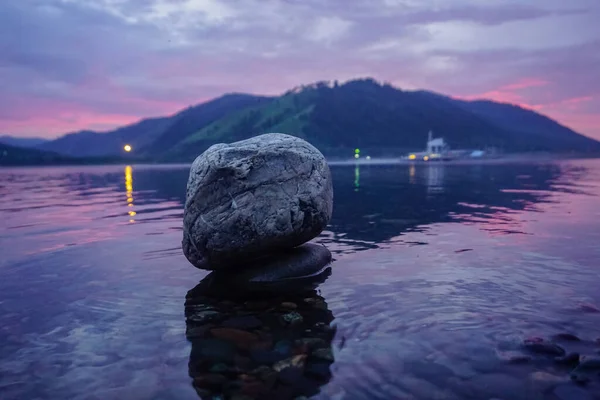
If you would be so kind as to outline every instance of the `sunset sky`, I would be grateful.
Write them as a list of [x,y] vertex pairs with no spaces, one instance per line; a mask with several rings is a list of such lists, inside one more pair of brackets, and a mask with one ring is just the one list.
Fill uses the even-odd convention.
[[461,98],[482,98],[515,103],[539,111],[584,134],[600,140],[600,0],[127,0],[4,0],[0,2],[0,134],[52,137],[83,129],[105,130],[151,116],[167,115],[228,92],[279,94],[297,85],[326,80],[372,77],[404,89],[422,88]]

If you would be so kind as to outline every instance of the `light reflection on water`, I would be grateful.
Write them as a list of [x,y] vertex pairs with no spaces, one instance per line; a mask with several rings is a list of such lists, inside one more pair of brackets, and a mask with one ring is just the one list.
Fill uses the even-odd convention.
[[[328,230],[317,239],[334,252],[333,275],[318,288],[339,329],[332,343],[335,355],[332,380],[323,385],[317,398],[345,398],[552,399],[552,388],[569,382],[539,382],[532,374],[543,371],[568,380],[566,371],[542,360],[527,365],[508,365],[505,359],[525,336],[548,336],[558,332],[571,332],[588,341],[575,350],[594,353],[593,340],[600,336],[600,315],[580,305],[600,305],[600,265],[600,163],[594,160],[539,164],[483,165],[358,165],[332,167],[335,192],[334,217]],[[0,398],[197,399],[188,375],[190,345],[185,336],[184,295],[206,275],[188,265],[180,250],[182,207],[188,170],[186,166],[130,166],[0,169],[0,368]],[[599,387],[593,384],[584,389],[592,396]]]

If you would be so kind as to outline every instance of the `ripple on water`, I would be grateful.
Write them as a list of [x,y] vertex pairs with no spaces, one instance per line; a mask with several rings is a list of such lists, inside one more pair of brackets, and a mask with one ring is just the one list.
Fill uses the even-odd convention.
[[[600,231],[597,227],[600,166],[595,169],[584,163],[584,167],[570,165],[415,167],[404,166],[333,169],[336,202],[332,224],[316,241],[326,244],[334,254],[333,274],[318,292],[334,316],[337,333],[331,344],[335,361],[331,366],[333,376],[316,397],[326,399],[543,399],[599,398],[597,381],[578,388],[569,380],[569,363],[556,363],[545,355],[525,351],[522,340],[532,337],[550,338],[564,332],[581,337],[581,342],[560,341],[567,353],[593,354],[600,349],[594,342],[600,337],[598,269]],[[205,275],[190,266],[180,251],[181,219],[188,169],[113,166],[94,168],[67,168],[0,171],[0,237],[2,256],[0,264],[0,398],[32,398],[126,398],[197,399],[188,376],[191,348],[185,337],[184,294]]]

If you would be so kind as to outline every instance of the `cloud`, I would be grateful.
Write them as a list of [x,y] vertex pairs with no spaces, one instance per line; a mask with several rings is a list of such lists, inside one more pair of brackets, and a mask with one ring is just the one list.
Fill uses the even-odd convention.
[[[565,4],[562,0],[362,0],[351,1],[283,0],[24,0],[0,3],[0,131],[14,134],[47,135],[93,127],[108,128],[144,117],[164,115],[230,91],[277,94],[299,84],[317,81],[370,76],[408,88],[425,88],[460,97],[497,96],[535,106],[575,128],[600,138],[600,130],[589,123],[599,112],[600,83],[595,77],[600,69],[600,4],[594,0],[575,0]],[[590,101],[567,101],[584,98]]]

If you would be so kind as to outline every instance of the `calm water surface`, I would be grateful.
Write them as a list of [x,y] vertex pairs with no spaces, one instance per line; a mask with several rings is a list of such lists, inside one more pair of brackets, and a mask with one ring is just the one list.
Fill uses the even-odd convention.
[[[600,399],[600,384],[594,381],[580,388],[569,381],[569,369],[537,356],[527,363],[510,363],[524,338],[570,332],[584,341],[563,346],[589,355],[600,351],[600,318],[600,160],[497,165],[332,166],[335,191],[334,216],[329,228],[317,240],[331,249],[335,258],[331,276],[317,288],[338,330],[330,343],[335,357],[329,382],[323,382],[315,399]],[[182,210],[188,168],[184,166],[134,166],[0,169],[0,399],[197,399],[187,367],[197,361],[186,338],[185,295],[207,274],[190,266],[180,250]]]

